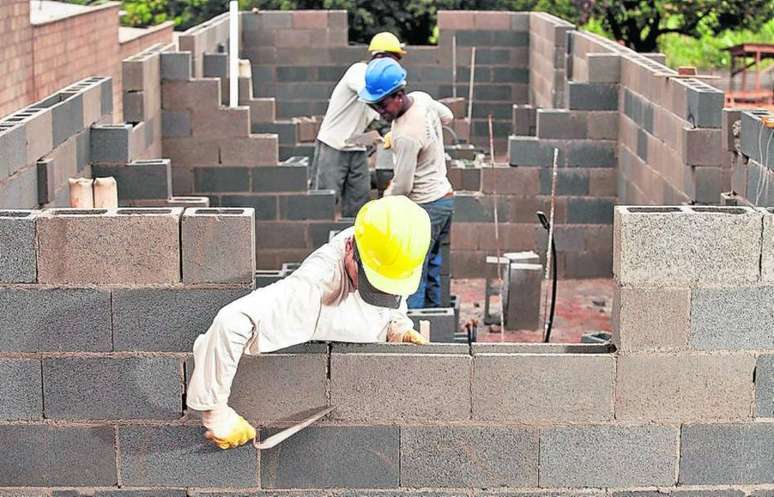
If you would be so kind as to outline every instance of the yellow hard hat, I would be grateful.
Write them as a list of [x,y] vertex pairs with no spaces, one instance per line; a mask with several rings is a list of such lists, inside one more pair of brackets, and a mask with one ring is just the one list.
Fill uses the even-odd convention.
[[370,43],[368,50],[369,52],[374,53],[388,52],[395,53],[402,55],[406,54],[404,46],[395,35],[389,32],[380,32],[373,37]]
[[388,196],[366,203],[360,210],[354,223],[354,236],[360,267],[364,270],[367,281],[365,285],[359,283],[358,288],[363,298],[368,302],[367,293],[370,287],[380,292],[400,296],[409,296],[417,290],[421,277],[424,260],[430,245],[431,225],[429,216],[425,210],[404,196]]

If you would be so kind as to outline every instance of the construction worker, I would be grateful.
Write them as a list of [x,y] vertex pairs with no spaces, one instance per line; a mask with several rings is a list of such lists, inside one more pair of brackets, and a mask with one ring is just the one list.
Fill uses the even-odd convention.
[[418,289],[408,300],[408,308],[441,307],[441,245],[449,236],[454,208],[453,189],[447,177],[442,127],[451,123],[454,117],[450,109],[424,92],[405,93],[406,71],[395,61],[388,58],[370,61],[365,76],[365,85],[359,94],[361,100],[369,105],[386,121],[391,123],[391,132],[385,136],[385,147],[391,147],[394,160],[394,177],[384,195],[405,195],[425,209],[431,218],[431,245],[424,266],[422,280]]
[[253,355],[270,352],[312,340],[326,341],[371,342],[385,341],[424,344],[426,340],[413,329],[412,321],[407,317],[405,300],[419,285],[423,263],[430,241],[430,221],[427,213],[405,197],[397,196],[370,201],[358,213],[353,227],[343,231],[309,256],[293,274],[269,286],[258,289],[221,309],[206,333],[197,337],[193,347],[195,366],[187,393],[187,407],[202,412],[202,423],[207,428],[206,437],[222,448],[237,447],[254,438],[256,429],[227,405],[233,379],[242,354]]
[[[369,124],[379,116],[366,105],[358,100],[358,93],[364,86],[367,63],[357,62],[349,67],[334,89],[328,107],[317,136],[312,164],[313,187],[317,189],[331,189],[335,191],[337,200],[341,206],[341,214],[345,217],[354,217],[360,208],[369,200],[370,186],[370,176],[365,148],[361,145],[347,143],[348,138],[364,133]],[[398,60],[407,53],[396,36],[388,32],[375,34],[367,50],[372,54],[371,59],[387,58]]]

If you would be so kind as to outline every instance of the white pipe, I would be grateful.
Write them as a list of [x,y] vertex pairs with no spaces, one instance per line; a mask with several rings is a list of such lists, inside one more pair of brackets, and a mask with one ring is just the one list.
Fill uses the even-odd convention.
[[456,50],[457,46],[456,39],[456,33],[452,35],[452,75],[453,97],[456,98],[457,96],[457,63]]
[[229,27],[229,104],[232,108],[238,106],[238,92],[239,56],[238,49],[239,25],[238,0],[231,0],[230,4]]
[[474,45],[471,52],[470,75],[470,79],[468,97],[468,119],[472,119],[472,112],[473,96],[474,84],[475,62],[476,48]]

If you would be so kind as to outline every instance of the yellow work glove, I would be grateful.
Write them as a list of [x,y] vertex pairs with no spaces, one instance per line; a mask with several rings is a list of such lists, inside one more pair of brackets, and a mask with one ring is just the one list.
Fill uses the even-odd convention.
[[392,144],[392,138],[391,131],[386,133],[383,137],[383,148],[386,150],[391,148]]
[[411,343],[417,345],[424,345],[428,343],[426,339],[418,332],[412,329],[405,332],[401,338],[401,342],[406,343]]
[[206,438],[222,449],[234,448],[243,445],[256,437],[256,430],[241,416],[227,406],[204,412],[202,416],[203,424],[208,430],[205,434]]

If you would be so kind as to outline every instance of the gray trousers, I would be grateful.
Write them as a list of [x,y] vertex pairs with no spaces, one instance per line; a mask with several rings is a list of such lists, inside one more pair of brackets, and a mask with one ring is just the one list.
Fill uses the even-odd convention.
[[343,217],[355,217],[359,209],[370,199],[370,174],[367,161],[367,153],[363,151],[339,151],[318,140],[316,140],[312,167],[313,189],[329,189],[335,191],[337,203],[341,205],[341,213]]

